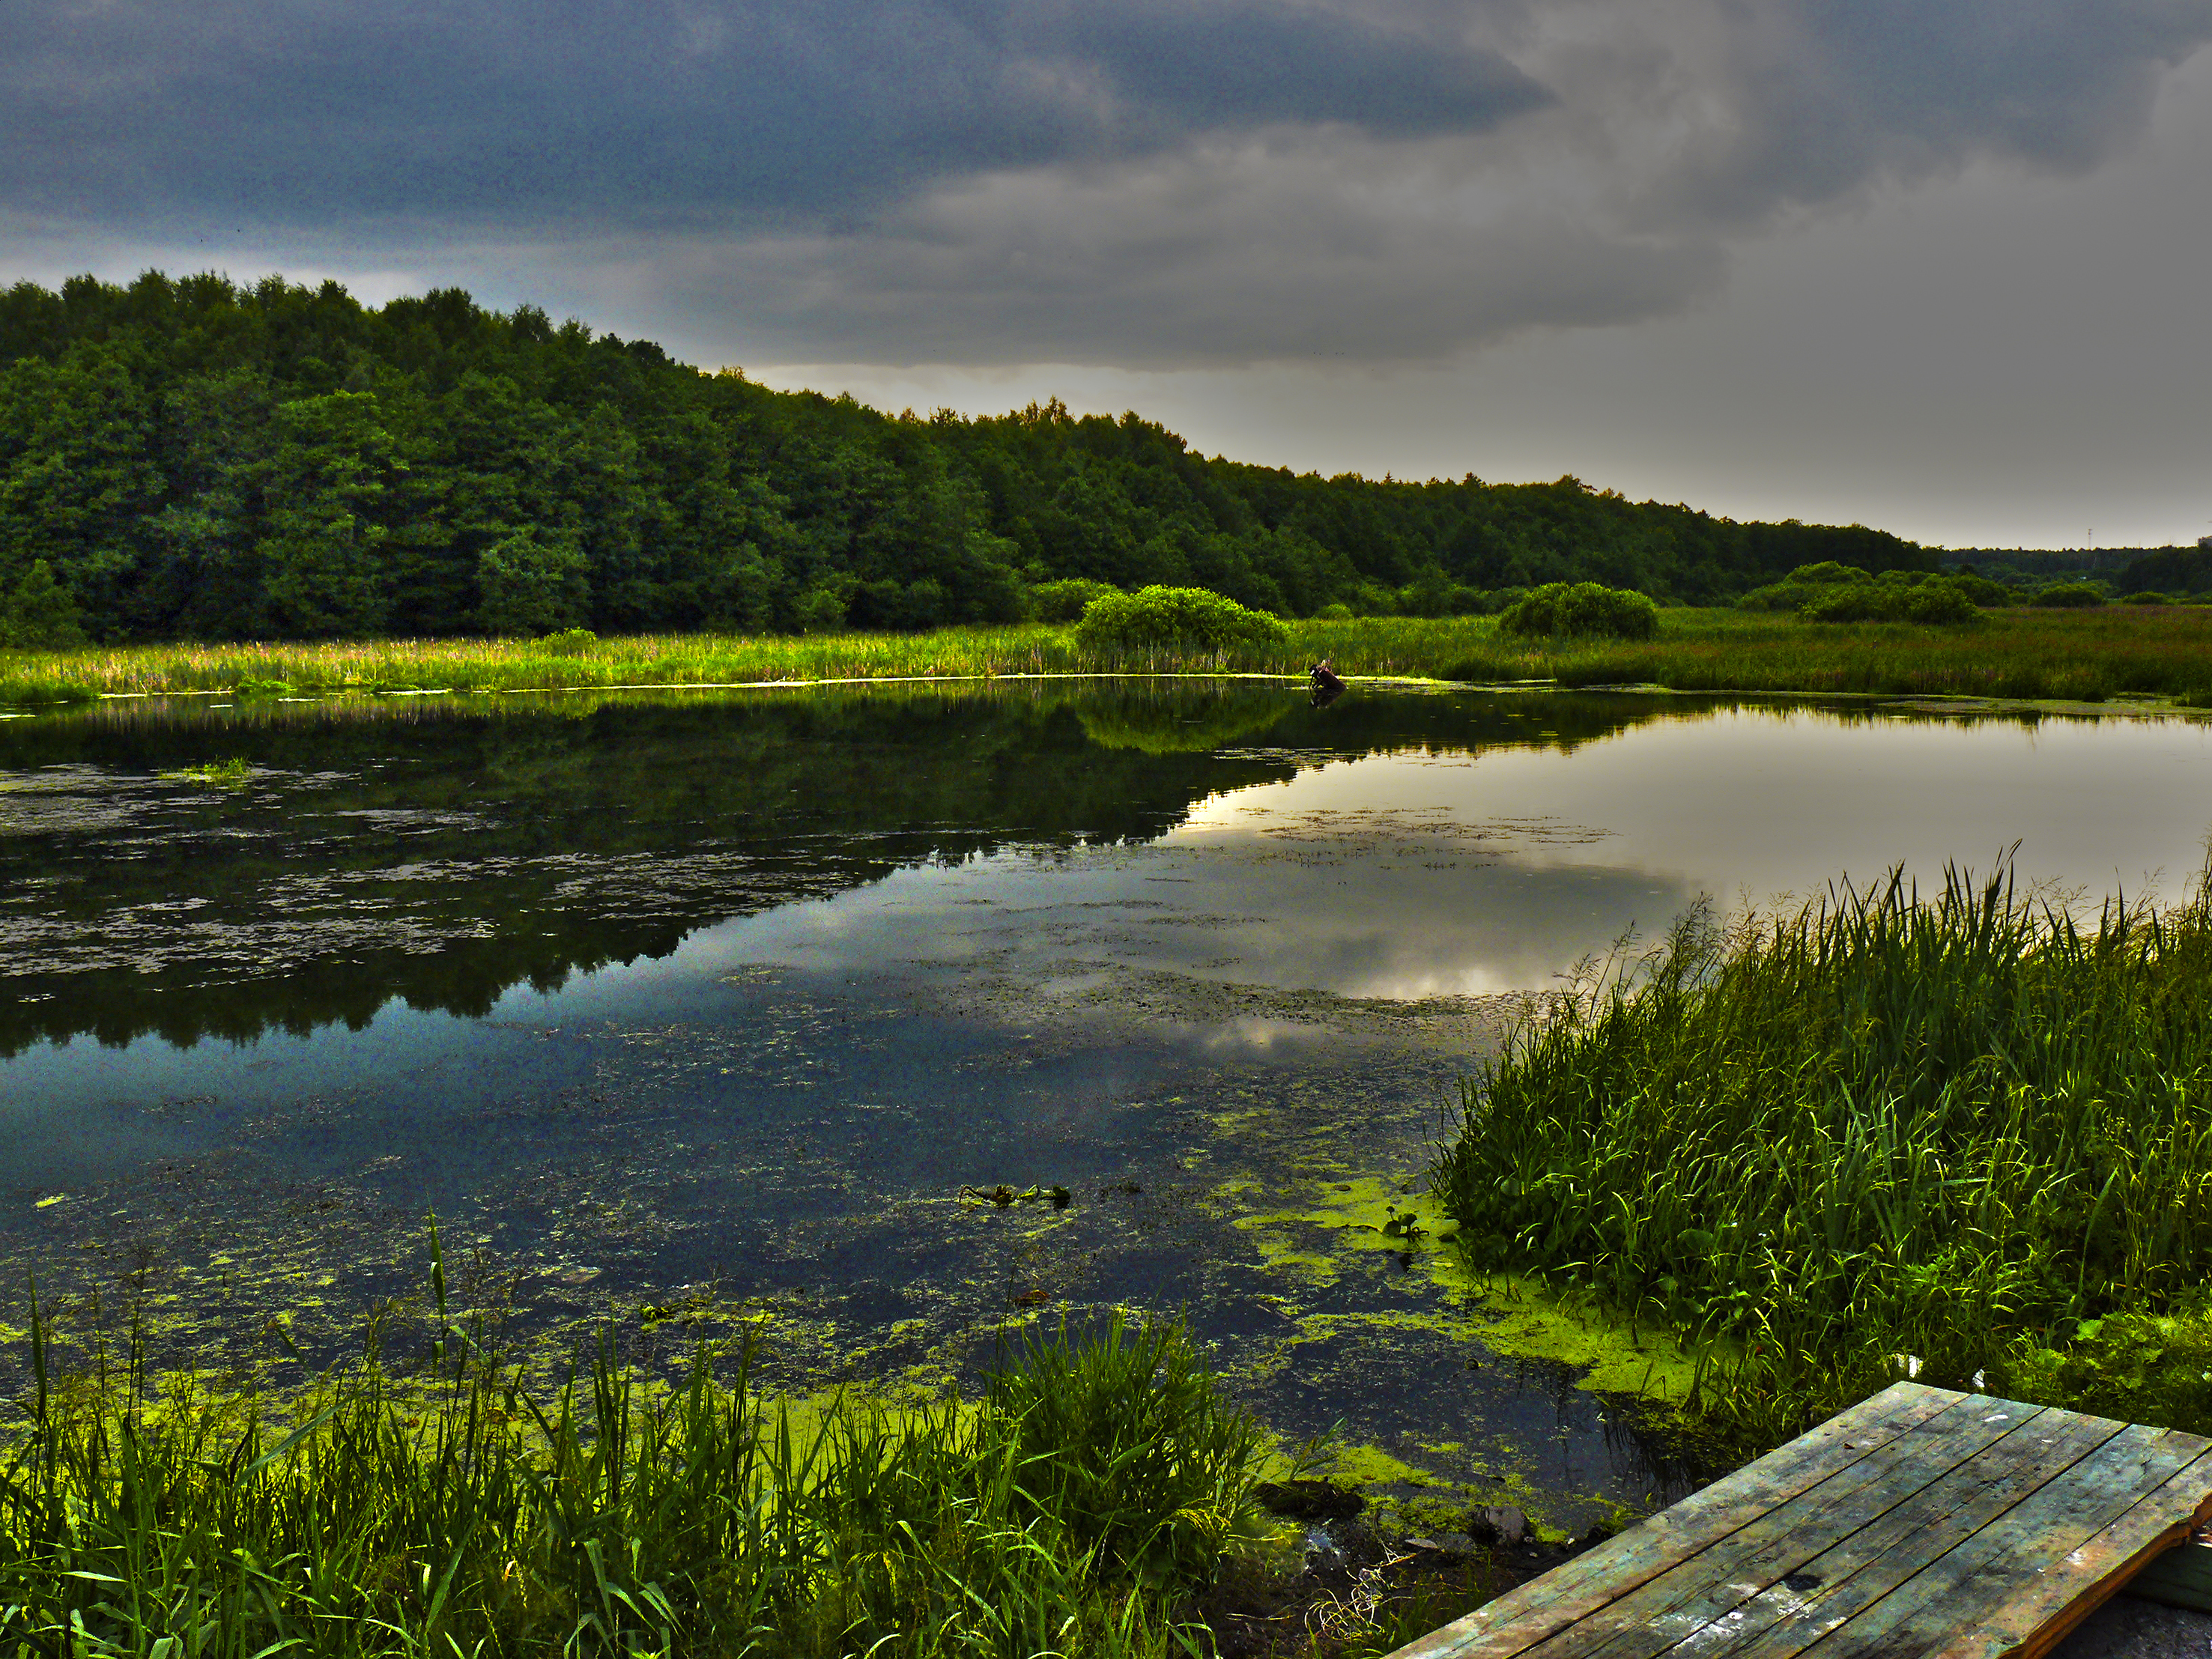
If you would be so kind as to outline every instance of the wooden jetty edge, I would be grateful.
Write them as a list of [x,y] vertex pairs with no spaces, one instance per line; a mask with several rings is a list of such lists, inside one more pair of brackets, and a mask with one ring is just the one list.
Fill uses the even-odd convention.
[[1781,1659],[1807,1652],[1828,1659],[2036,1659],[2161,1552],[2183,1542],[2212,1514],[2212,1439],[1903,1382],[1700,1492],[1392,1655],[1392,1659]]

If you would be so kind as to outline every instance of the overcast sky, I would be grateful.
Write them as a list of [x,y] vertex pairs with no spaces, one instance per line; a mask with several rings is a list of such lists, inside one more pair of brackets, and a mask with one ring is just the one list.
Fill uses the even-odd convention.
[[1321,471],[1585,481],[1739,516],[1862,521],[1947,545],[2151,545],[2212,532],[2212,0],[7,0],[0,15],[0,270],[47,282],[83,269],[122,281],[144,267],[338,277],[372,300],[458,283],[500,308],[527,301],[775,384],[846,390],[884,406],[995,410],[1041,397],[1160,418],[1206,452]]

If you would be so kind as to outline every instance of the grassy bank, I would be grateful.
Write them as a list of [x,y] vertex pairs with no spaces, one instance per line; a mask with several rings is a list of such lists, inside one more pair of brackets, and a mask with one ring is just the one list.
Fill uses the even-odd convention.
[[1664,611],[1659,636],[1648,641],[1521,641],[1500,635],[1491,619],[1374,618],[1293,623],[1285,646],[1207,652],[1083,650],[1071,628],[1044,625],[949,629],[924,635],[836,635],[748,638],[708,635],[639,636],[590,642],[459,640],[148,646],[0,655],[0,702],[26,705],[100,695],[190,692],[276,695],[750,683],[879,678],[1099,672],[1237,672],[1302,675],[1313,660],[1329,657],[1346,675],[1421,676],[1483,682],[1554,680],[1571,685],[1649,684],[1686,690],[1722,690],[2100,700],[2125,694],[2212,697],[2212,607],[2112,607],[2091,611],[1995,611],[1974,626],[1942,629],[1899,623],[1812,624],[1771,614],[1689,610]]
[[1622,1310],[1718,1342],[1702,1401],[1745,1451],[1772,1444],[1907,1371],[1946,1386],[1971,1385],[2197,1429],[2212,1427],[2212,1328],[2204,1319],[2212,1243],[2212,903],[2203,891],[2166,910],[2111,908],[2083,925],[1998,879],[1978,885],[1958,875],[1927,897],[1898,884],[1725,928],[1693,916],[1645,960],[1603,971],[1540,1007],[1466,1097],[1463,1127],[1438,1158],[1433,1178],[1478,1261],[1571,1280]]
[[1257,1531],[1250,1502],[1267,1441],[1220,1396],[1178,1329],[1115,1325],[1093,1338],[1036,1340],[993,1376],[981,1400],[893,1410],[844,1401],[799,1415],[766,1407],[748,1389],[744,1354],[726,1382],[703,1353],[687,1388],[654,1392],[607,1352],[566,1392],[542,1400],[453,1331],[404,1379],[370,1354],[267,1414],[252,1401],[218,1400],[173,1380],[154,1400],[136,1362],[60,1380],[36,1353],[37,1387],[19,1420],[0,1427],[0,1656],[410,1656],[708,1654],[912,1656],[1186,1653],[1205,1633],[1184,1622],[1188,1602]]

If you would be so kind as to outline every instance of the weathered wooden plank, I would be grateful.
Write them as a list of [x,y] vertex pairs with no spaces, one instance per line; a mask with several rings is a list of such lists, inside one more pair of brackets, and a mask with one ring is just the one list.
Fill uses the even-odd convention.
[[2209,1449],[2085,1542],[2046,1565],[2008,1599],[1995,1614],[1926,1650],[1930,1659],[2037,1659],[2112,1595],[2125,1586],[2134,1570],[2185,1539],[2212,1513],[2212,1449]]
[[1962,1395],[1951,1407],[1864,1458],[1846,1472],[1771,1509],[1732,1534],[1530,1650],[1530,1659],[1654,1659],[1824,1553],[1874,1526],[1914,1496],[1943,1482],[2039,1416],[2036,1407],[1992,1412],[1987,1401]]
[[[1717,1659],[1791,1659],[1857,1613],[1894,1592],[1933,1561],[2051,1483],[2068,1479],[2081,1463],[2124,1431],[2117,1422],[2029,1407],[2027,1419],[2016,1431],[1992,1443],[1984,1455],[1952,1468],[1944,1480],[1928,1485],[1868,1525],[1791,1569],[1773,1571],[1759,1593],[1682,1642],[1680,1650]],[[2010,1402],[1983,1401],[1975,1408],[1995,1406],[1992,1416],[2024,1410]]]
[[1854,1407],[1785,1446],[1474,1612],[1395,1651],[1390,1659],[1510,1659],[1748,1524],[1772,1508],[1836,1476],[1968,1396],[1905,1382]]
[[2135,1425],[2124,1430],[2074,1467],[2065,1480],[2050,1482],[1942,1555],[1887,1595],[1830,1630],[1803,1650],[1826,1659],[1902,1659],[1991,1620],[2040,1573],[2117,1521],[2146,1495],[2172,1480],[2205,1449],[2205,1442]]

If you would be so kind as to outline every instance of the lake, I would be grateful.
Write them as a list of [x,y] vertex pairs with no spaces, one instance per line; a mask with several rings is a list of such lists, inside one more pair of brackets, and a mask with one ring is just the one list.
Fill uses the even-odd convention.
[[973,1376],[1023,1325],[1126,1306],[1187,1318],[1231,1385],[1288,1440],[1338,1430],[1337,1467],[1404,1493],[1515,1502],[1563,1528],[1674,1497],[1695,1476],[1631,1396],[1685,1387],[1686,1362],[1662,1337],[1583,1317],[1528,1285],[1470,1279],[1422,1203],[1426,1154],[1525,994],[1651,939],[1703,901],[1723,909],[2000,859],[2069,903],[2184,893],[2202,867],[2212,805],[2208,726],[2191,719],[1971,719],[1898,706],[1360,687],[1327,708],[1269,682],[1107,680],[332,702],[146,699],[0,722],[0,1272],[14,1287],[32,1270],[79,1349],[137,1310],[162,1358],[242,1379],[345,1352],[368,1314],[421,1291],[434,1212],[461,1299],[552,1360],[606,1325],[650,1364],[676,1364],[695,1339],[758,1334],[768,1378],[795,1395],[846,1382],[934,1389]]

